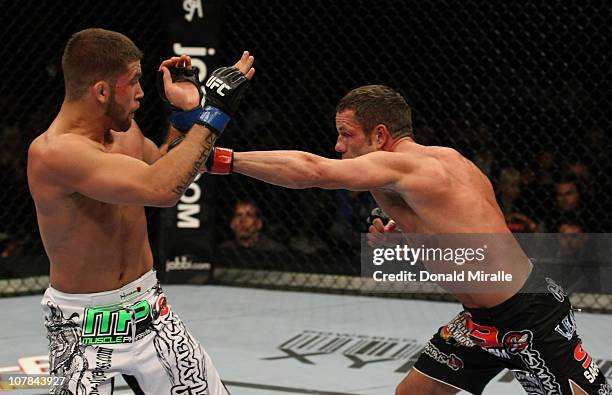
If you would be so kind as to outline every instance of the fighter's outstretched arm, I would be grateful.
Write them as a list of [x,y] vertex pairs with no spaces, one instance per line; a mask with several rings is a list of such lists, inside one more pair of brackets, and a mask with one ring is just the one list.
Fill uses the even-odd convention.
[[357,191],[362,191],[383,188],[395,189],[399,187],[398,183],[409,183],[416,182],[427,176],[427,166],[432,162],[431,158],[392,152],[373,152],[356,158],[340,160],[326,158],[302,151],[284,151],[264,151],[238,152],[234,154],[233,171],[273,184],[285,187],[297,189],[316,187],[328,189],[347,189]]

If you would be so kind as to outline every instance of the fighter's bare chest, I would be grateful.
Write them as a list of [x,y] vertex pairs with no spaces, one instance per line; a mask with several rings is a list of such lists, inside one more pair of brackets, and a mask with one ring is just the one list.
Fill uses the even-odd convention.
[[83,222],[95,224],[98,228],[108,230],[112,229],[116,231],[123,228],[132,226],[132,224],[139,222],[144,218],[144,208],[137,206],[109,204],[91,199],[81,195],[77,195],[74,200],[75,206],[75,215],[79,216],[83,218]]

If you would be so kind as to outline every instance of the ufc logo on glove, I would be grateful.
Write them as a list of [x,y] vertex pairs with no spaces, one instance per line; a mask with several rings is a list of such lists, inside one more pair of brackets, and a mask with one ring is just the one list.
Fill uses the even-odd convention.
[[221,96],[225,96],[224,89],[230,89],[230,87],[221,80],[215,76],[211,76],[207,81],[205,85],[208,89],[213,89],[217,88],[217,93]]

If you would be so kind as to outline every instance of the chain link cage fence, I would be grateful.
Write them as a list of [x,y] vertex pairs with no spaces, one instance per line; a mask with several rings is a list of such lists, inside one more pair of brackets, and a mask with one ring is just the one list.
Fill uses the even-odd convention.
[[[612,97],[610,69],[612,18],[610,5],[600,1],[527,3],[515,1],[311,1],[297,4],[272,0],[263,2],[227,0],[223,7],[221,62],[229,63],[246,48],[256,56],[256,77],[235,120],[217,144],[239,150],[297,149],[335,158],[334,109],[339,99],[353,88],[368,84],[387,84],[400,92],[412,107],[417,143],[451,146],[476,163],[493,181],[502,208],[513,231],[559,232],[569,228],[583,232],[610,232],[612,225],[610,197],[612,147],[609,135]],[[8,84],[1,85],[3,149],[2,160],[2,257],[0,293],[27,292],[47,265],[37,231],[34,210],[27,188],[24,169],[28,142],[46,128],[60,106],[63,90],[60,66],[61,50],[70,34],[85,27],[98,26],[126,33],[145,51],[143,87],[147,93],[137,119],[147,135],[159,143],[165,128],[164,110],[153,93],[153,72],[164,55],[160,46],[164,29],[157,1],[107,2],[64,2],[56,4],[14,3],[4,14],[3,74]],[[212,208],[216,214],[214,226],[216,281],[223,284],[325,291],[363,293],[359,276],[360,233],[366,231],[365,219],[375,204],[369,194],[315,189],[288,190],[237,175],[218,177],[206,175],[206,182],[214,193]],[[257,206],[265,248],[236,247],[234,232],[249,232],[247,223],[232,226],[235,208],[240,201]],[[595,310],[612,310],[611,295],[573,294],[574,304]],[[150,224],[157,224],[157,212],[151,209]],[[152,239],[160,238],[155,225],[151,227]]]

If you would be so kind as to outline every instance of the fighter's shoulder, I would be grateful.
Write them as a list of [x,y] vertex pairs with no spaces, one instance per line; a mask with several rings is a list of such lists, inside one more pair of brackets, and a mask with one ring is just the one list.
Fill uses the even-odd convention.
[[450,147],[440,146],[422,146],[425,151],[426,155],[434,157],[441,160],[455,160],[459,159],[463,157],[460,152],[455,149]]
[[50,168],[55,168],[57,165],[91,150],[101,150],[101,145],[83,136],[72,133],[57,134],[52,132],[47,131],[36,138],[30,145],[28,152],[28,161],[31,167],[43,171]]
[[367,155],[372,155],[372,159],[376,158],[389,164],[395,164],[401,167],[409,167],[413,170],[417,168],[426,168],[433,169],[438,164],[453,155],[452,150],[442,147],[425,146],[414,143],[407,147],[401,148],[395,151],[378,151]]

